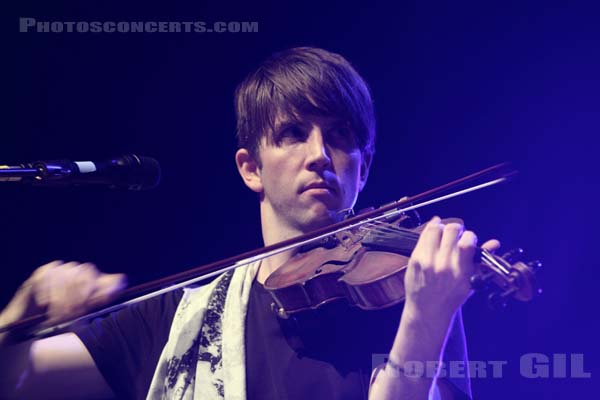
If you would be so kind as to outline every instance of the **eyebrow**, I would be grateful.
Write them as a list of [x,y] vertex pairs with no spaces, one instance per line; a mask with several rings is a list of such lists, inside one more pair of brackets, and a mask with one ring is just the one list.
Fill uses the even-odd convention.
[[[306,120],[310,121],[310,117],[306,118],[286,118],[285,120],[281,121],[275,126],[270,135],[271,139],[269,140],[277,141],[281,134],[292,127],[296,126],[305,127],[310,125]],[[341,118],[331,117],[325,119],[322,127],[326,132],[344,127],[349,126],[349,122]]]
[[274,131],[274,133],[279,133],[295,125],[297,125],[301,124],[300,121],[290,120],[286,120],[282,122],[281,122],[275,126]]
[[[275,125],[274,130],[278,132],[282,131],[295,125],[304,126],[309,125],[306,120],[307,119],[298,118],[296,119],[287,119]],[[331,118],[325,122],[323,127],[327,130],[338,128],[342,126],[347,126],[348,122],[341,118]]]

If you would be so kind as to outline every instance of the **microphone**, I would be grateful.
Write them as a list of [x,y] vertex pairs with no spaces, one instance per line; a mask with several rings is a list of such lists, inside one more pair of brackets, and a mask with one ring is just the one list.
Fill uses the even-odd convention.
[[108,160],[99,162],[85,161],[54,160],[50,161],[40,161],[12,166],[0,166],[0,182],[20,182],[37,186],[46,186],[63,187],[71,185],[102,185],[114,189],[141,190],[151,189],[157,186],[160,180],[161,170],[158,162],[152,158],[129,154]]

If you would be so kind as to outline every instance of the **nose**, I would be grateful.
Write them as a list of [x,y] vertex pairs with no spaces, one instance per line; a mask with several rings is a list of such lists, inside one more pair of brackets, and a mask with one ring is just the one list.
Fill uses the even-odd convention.
[[321,171],[327,168],[331,165],[331,159],[326,141],[322,131],[318,126],[314,126],[311,131],[306,143],[307,147],[307,154],[306,163],[309,170]]

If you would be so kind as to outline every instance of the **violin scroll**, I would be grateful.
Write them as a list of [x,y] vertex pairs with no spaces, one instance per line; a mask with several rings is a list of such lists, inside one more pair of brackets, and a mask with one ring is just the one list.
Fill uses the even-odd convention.
[[522,261],[524,251],[520,248],[516,248],[500,256],[495,255],[484,249],[480,251],[481,264],[479,272],[471,277],[471,285],[474,290],[488,292],[488,300],[492,308],[501,308],[505,307],[508,300],[513,298],[519,301],[531,301],[536,294],[541,294],[541,288],[538,287],[535,276],[536,272],[541,268],[541,262],[537,260],[529,262]]

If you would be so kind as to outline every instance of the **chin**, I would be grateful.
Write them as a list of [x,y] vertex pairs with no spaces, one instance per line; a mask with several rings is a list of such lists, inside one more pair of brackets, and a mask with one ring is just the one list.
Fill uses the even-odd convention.
[[329,210],[325,212],[316,213],[310,216],[303,223],[305,231],[310,231],[328,226],[339,221],[338,212]]

